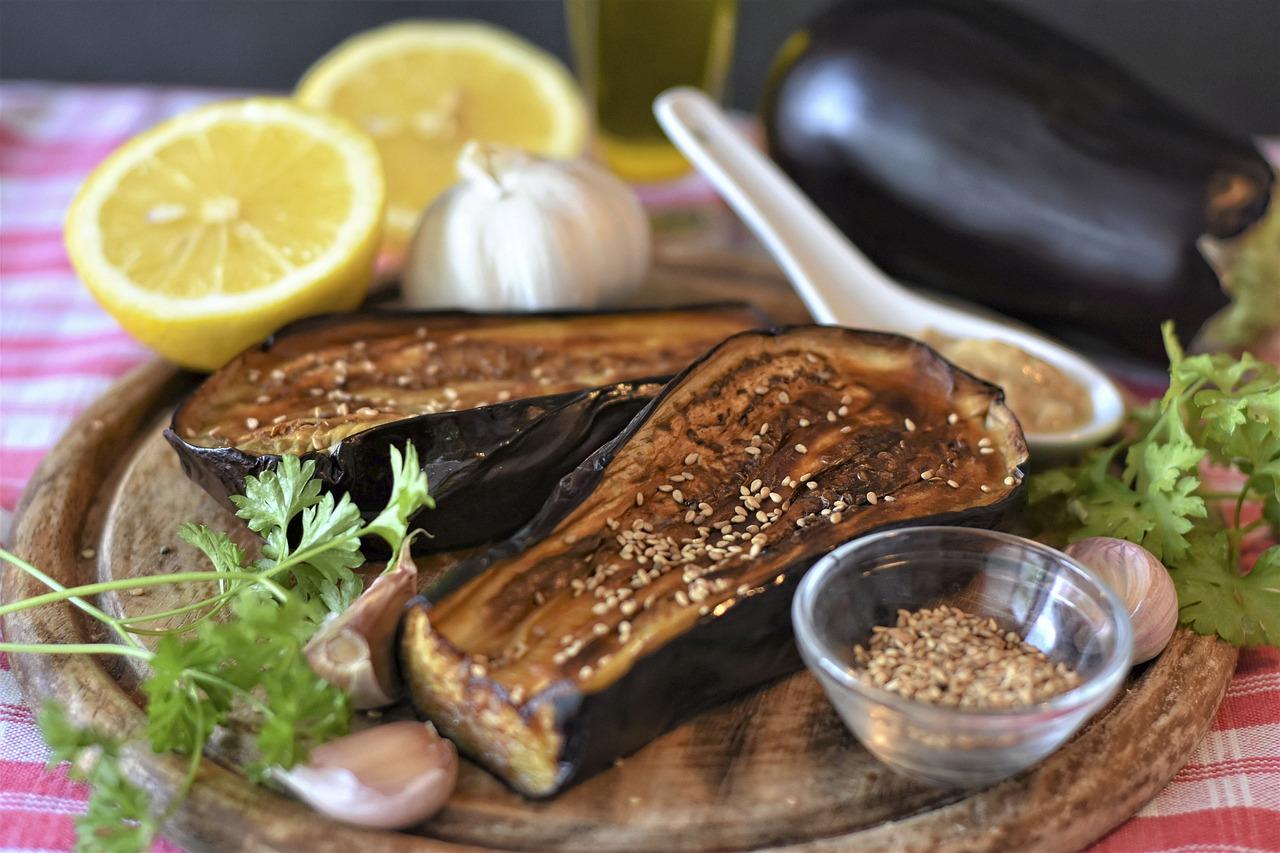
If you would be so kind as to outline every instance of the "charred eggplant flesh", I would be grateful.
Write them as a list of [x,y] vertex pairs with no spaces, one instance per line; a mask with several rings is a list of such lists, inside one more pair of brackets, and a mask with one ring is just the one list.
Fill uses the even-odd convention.
[[1000,518],[1020,488],[1026,452],[1020,428],[995,388],[951,366],[925,345],[897,336],[827,327],[797,327],[779,332],[747,332],[731,337],[679,376],[618,436],[565,478],[539,514],[509,540],[456,566],[408,614],[400,652],[417,708],[463,749],[521,792],[543,797],[631,752],[692,713],[716,704],[799,667],[790,633],[789,602],[799,577],[816,559],[844,540],[887,526],[935,522],[988,525]]

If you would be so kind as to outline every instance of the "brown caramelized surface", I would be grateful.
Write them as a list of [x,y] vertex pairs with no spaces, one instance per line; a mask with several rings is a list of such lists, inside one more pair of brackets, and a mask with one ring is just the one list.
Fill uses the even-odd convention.
[[748,309],[723,306],[662,311],[516,317],[441,313],[434,315],[362,315],[284,336],[266,350],[248,350],[208,379],[179,411],[175,425],[182,438],[199,446],[234,446],[251,453],[300,453],[327,448],[344,438],[377,425],[417,415],[466,409],[509,400],[566,392],[630,379],[674,374],[728,335],[758,325],[758,317]]
[[[677,386],[608,464],[599,487],[545,538],[518,556],[499,562],[429,610],[430,629],[491,685],[499,685],[516,706],[566,678],[585,692],[599,691],[626,673],[638,658],[688,629],[699,619],[713,619],[783,579],[779,570],[806,556],[816,556],[872,527],[996,503],[1015,489],[1026,450],[1006,408],[992,405],[995,390],[953,370],[928,350],[901,339],[814,328],[778,336],[746,335],[729,342]],[[430,685],[415,684],[415,694],[421,699]]]

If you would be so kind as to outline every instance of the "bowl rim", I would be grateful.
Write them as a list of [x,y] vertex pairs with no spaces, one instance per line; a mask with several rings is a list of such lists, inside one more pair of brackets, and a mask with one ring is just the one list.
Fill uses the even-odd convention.
[[[798,647],[808,666],[831,678],[842,687],[878,703],[910,715],[1006,723],[1011,719],[1043,716],[1053,717],[1108,699],[1131,667],[1133,631],[1127,610],[1120,599],[1099,577],[1062,551],[1028,538],[989,529],[941,525],[925,525],[892,529],[849,540],[826,554],[802,578],[792,602],[792,621]],[[939,531],[1022,546],[1043,554],[1101,599],[1117,633],[1116,647],[1102,670],[1078,686],[1037,704],[997,709],[961,709],[919,701],[883,689],[858,678],[840,663],[833,648],[818,636],[810,613],[825,579],[838,569],[848,553],[883,539],[906,537]]]

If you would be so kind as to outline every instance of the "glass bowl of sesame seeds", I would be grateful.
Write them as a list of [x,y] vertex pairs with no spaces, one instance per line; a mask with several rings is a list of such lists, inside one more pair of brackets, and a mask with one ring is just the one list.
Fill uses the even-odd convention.
[[980,529],[933,526],[888,531],[847,542],[819,561],[803,578],[793,602],[792,615],[799,651],[849,729],[871,753],[898,772],[935,784],[962,787],[984,786],[1022,771],[1056,750],[1115,695],[1129,669],[1133,632],[1122,601],[1086,569],[1056,549],[1017,536]]

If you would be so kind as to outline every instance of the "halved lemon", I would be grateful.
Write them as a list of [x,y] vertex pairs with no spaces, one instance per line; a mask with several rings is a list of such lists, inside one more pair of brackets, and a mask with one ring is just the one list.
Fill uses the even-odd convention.
[[98,300],[130,334],[181,366],[212,371],[292,319],[320,312],[351,309],[361,302],[372,278],[385,208],[385,186],[377,153],[370,139],[340,119],[284,98],[257,98],[209,105],[179,115],[138,136],[110,155],[88,178],[73,201],[66,219],[65,240],[74,268]]
[[426,204],[458,180],[454,160],[468,140],[506,144],[548,157],[565,158],[581,155],[587,139],[587,120],[582,98],[573,79],[558,59],[504,30],[477,22],[405,21],[363,32],[340,44],[307,71],[295,92],[300,100],[342,116],[371,135],[382,157],[388,183],[387,248],[398,251],[407,243]]

